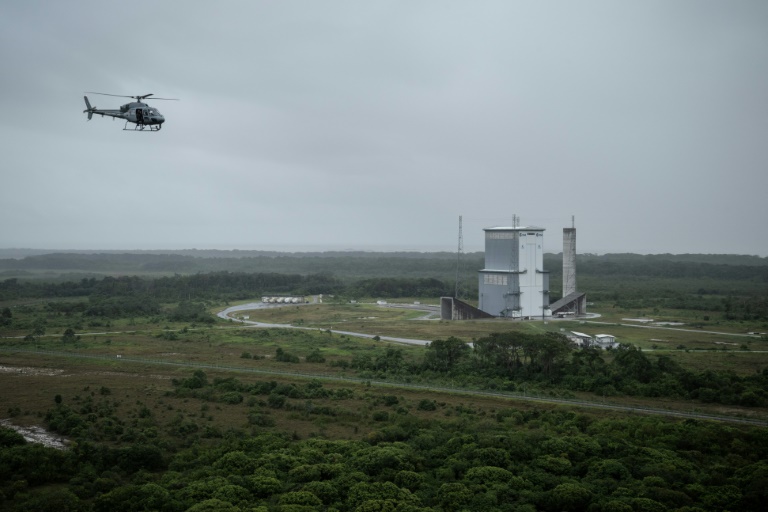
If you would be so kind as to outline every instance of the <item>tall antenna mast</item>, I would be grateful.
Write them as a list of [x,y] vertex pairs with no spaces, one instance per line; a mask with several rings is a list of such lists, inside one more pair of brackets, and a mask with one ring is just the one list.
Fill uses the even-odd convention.
[[458,299],[459,297],[460,285],[459,287],[460,279],[460,267],[461,259],[463,251],[463,238],[462,221],[462,217],[460,214],[459,219],[458,244],[457,259],[456,271],[455,290],[454,297]]

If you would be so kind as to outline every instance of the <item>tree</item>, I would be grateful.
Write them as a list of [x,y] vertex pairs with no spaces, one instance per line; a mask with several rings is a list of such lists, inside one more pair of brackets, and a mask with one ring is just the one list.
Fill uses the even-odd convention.
[[228,502],[217,499],[208,499],[194,505],[190,508],[187,509],[187,512],[241,512],[240,508]]
[[432,342],[428,345],[425,357],[425,365],[428,369],[440,372],[449,372],[458,364],[467,357],[471,350],[469,346],[461,340],[455,337],[450,337],[445,340],[438,339]]
[[282,483],[275,477],[257,474],[246,478],[245,484],[250,491],[257,497],[268,497],[279,493],[282,489]]
[[208,385],[207,376],[204,371],[198,369],[193,372],[193,376],[191,378],[185,379],[181,382],[180,387],[191,389],[199,389],[204,387]]
[[311,492],[304,490],[299,491],[289,492],[281,495],[279,501],[280,505],[301,505],[315,507],[319,507],[323,505],[322,500],[321,500]]
[[255,461],[240,449],[235,451],[230,451],[214,462],[213,467],[223,474],[228,475],[248,475],[253,473],[256,467]]
[[45,335],[46,329],[46,322],[44,318],[37,317],[33,322],[33,330],[31,336],[34,338],[38,338]]
[[361,482],[352,486],[348,494],[347,502],[349,506],[349,510],[368,510],[375,511],[398,510],[407,505],[418,506],[420,502],[419,498],[408,490],[399,487],[395,484],[391,482],[375,482],[371,483]]
[[11,325],[13,316],[12,312],[9,307],[4,307],[0,313],[0,326],[7,326]]
[[622,344],[616,351],[614,360],[614,364],[618,367],[621,374],[643,383],[649,383],[653,374],[653,365],[640,349],[630,345]]
[[180,303],[169,315],[169,319],[172,321],[184,322],[215,323],[215,317],[206,309],[205,304],[185,301]]
[[549,509],[559,511],[579,511],[586,510],[592,498],[592,492],[588,489],[581,485],[576,483],[565,483],[559,485],[548,493]]
[[462,510],[472,498],[473,494],[464,484],[455,482],[442,484],[437,493],[437,500],[443,509],[447,511],[453,511]]
[[76,336],[75,331],[71,328],[67,328],[64,332],[61,341],[65,343],[72,343],[78,340],[79,338],[80,337]]
[[0,447],[5,447],[17,445],[22,445],[26,444],[26,441],[22,435],[11,429],[3,427],[0,427]]
[[12,510],[32,510],[40,512],[74,512],[82,510],[84,505],[78,497],[67,489],[47,489],[34,494],[24,499],[23,496]]
[[376,370],[383,371],[396,372],[402,368],[404,357],[403,350],[399,348],[387,347],[384,354],[377,357],[374,364]]

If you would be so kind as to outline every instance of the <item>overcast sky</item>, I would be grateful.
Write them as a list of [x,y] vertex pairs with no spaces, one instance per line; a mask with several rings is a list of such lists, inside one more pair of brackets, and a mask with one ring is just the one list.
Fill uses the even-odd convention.
[[[0,1],[0,248],[89,249],[364,249],[457,250],[458,216],[462,215],[465,251],[483,250],[483,227],[511,225],[516,214],[521,224],[545,227],[545,250],[562,251],[562,230],[576,218],[578,252],[697,253],[768,254],[768,4],[765,0],[553,1],[197,1]],[[125,132],[122,121],[83,115],[85,91],[182,99],[150,102],[167,117],[160,133]],[[113,109],[131,100],[88,94],[93,106]]]

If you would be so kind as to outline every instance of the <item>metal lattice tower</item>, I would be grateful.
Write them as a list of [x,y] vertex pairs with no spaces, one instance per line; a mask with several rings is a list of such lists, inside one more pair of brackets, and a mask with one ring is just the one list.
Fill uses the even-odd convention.
[[458,299],[460,292],[460,278],[461,262],[463,251],[463,236],[462,221],[462,217],[460,214],[459,219],[458,242],[456,273],[455,288],[454,297]]

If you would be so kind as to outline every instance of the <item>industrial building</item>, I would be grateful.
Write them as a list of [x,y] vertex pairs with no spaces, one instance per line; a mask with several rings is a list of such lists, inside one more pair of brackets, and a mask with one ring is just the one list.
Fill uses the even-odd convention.
[[[543,269],[543,243],[544,227],[485,227],[485,259],[484,268],[478,271],[479,293],[477,308],[455,297],[441,297],[441,319],[456,320],[496,317],[527,319],[555,317],[562,318],[586,315],[586,294],[576,291],[576,227],[563,228],[563,295],[561,299],[550,305],[549,298],[549,272]],[[461,230],[460,226],[459,245],[461,251]]]
[[532,227],[494,227],[485,229],[485,264],[483,269],[479,271],[479,294],[478,309],[493,316],[516,318],[542,318],[550,316],[549,301],[549,274],[543,268],[543,240],[544,228]]

